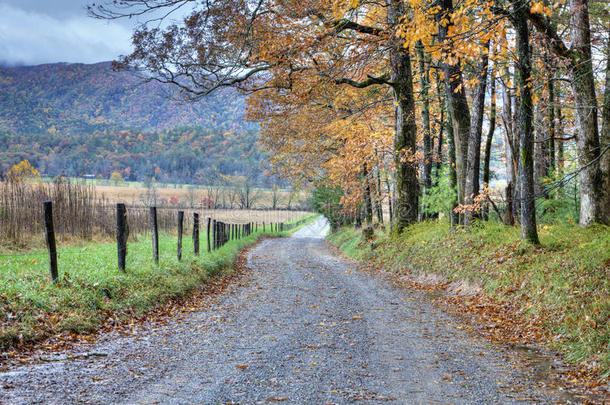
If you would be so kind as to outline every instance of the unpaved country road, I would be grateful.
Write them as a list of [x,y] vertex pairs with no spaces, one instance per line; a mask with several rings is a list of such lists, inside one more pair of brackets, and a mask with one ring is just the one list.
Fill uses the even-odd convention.
[[0,375],[0,403],[126,403],[130,404],[239,403],[364,403],[447,404],[489,403],[493,404],[566,402],[566,398],[541,390],[507,360],[507,354],[457,329],[455,320],[430,303],[425,294],[395,287],[387,280],[358,270],[354,264],[335,255],[321,237],[326,231],[324,220],[319,220],[290,238],[265,240],[249,252],[248,262],[253,271],[245,283],[222,297],[212,308],[190,313],[181,319],[168,319],[167,324],[152,324],[132,337],[109,336],[87,349],[105,356],[21,366]]

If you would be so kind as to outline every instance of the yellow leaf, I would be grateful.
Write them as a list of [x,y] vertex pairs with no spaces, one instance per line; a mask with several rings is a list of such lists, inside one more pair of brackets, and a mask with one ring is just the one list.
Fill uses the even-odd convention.
[[534,14],[543,14],[544,12],[544,7],[542,3],[540,2],[535,2],[532,6],[530,10],[531,13]]

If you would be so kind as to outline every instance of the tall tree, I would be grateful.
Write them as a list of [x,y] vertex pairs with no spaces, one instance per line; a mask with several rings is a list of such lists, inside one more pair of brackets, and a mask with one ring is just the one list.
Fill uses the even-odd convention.
[[531,89],[531,53],[527,15],[527,0],[512,0],[512,16],[516,34],[518,65],[518,83],[520,95],[520,117],[519,121],[520,139],[520,148],[519,171],[521,207],[521,229],[522,239],[534,244],[539,244],[536,222],[535,200],[533,170],[533,134],[532,130],[533,108]]
[[396,177],[396,200],[394,209],[395,227],[400,232],[407,226],[417,221],[418,217],[418,204],[419,188],[416,165],[405,158],[404,152],[414,153],[416,149],[416,139],[415,105],[413,90],[413,83],[409,50],[403,45],[403,41],[397,36],[395,31],[398,27],[405,13],[405,7],[402,0],[387,0],[388,12],[388,26],[393,28],[390,39],[390,64],[391,72],[390,79],[392,86],[395,109],[395,136],[394,141]]
[[[483,49],[477,69],[477,83],[474,90],[472,106],[472,112],[468,144],[466,175],[465,188],[465,203],[471,206],[474,202],[474,198],[479,194],[480,166],[481,161],[480,157],[483,119],[484,113],[486,88],[488,65],[488,59],[489,41]],[[465,215],[465,224],[469,225],[472,221],[473,214],[472,210],[468,210]]]
[[[494,63],[491,71],[490,80],[490,111],[488,123],[488,130],[486,138],[484,155],[483,176],[482,180],[484,185],[489,185],[490,179],[490,171],[491,153],[494,131],[495,133],[496,119],[496,76],[497,64]],[[486,205],[485,214],[487,220],[488,210]]]
[[571,47],[566,46],[555,28],[547,19],[542,12],[535,10],[527,11],[528,17],[540,32],[548,40],[550,49],[568,62],[579,130],[577,138],[579,173],[578,177],[580,190],[580,218],[579,223],[584,226],[596,222],[604,222],[602,207],[603,192],[602,187],[602,175],[600,167],[600,143],[597,116],[597,102],[595,92],[595,80],[592,63],[591,38],[589,15],[589,0],[570,0],[570,12],[571,18],[570,25]]
[[503,222],[508,225],[514,225],[516,221],[515,218],[516,213],[514,199],[514,195],[517,188],[517,163],[516,156],[518,156],[519,146],[519,140],[517,128],[514,122],[513,105],[513,98],[511,90],[511,72],[507,63],[504,68],[504,75],[502,101],[502,117],[504,129],[504,138],[507,182],[505,192],[507,204]]
[[606,224],[610,224],[610,28],[608,28],[607,36],[606,49],[605,85],[602,114],[601,154],[603,152],[601,163],[602,176],[604,184],[602,188],[605,192],[604,198],[602,202],[603,215],[603,219]]
[[[440,60],[445,84],[445,92],[447,100],[448,114],[453,127],[453,134],[455,145],[455,162],[457,179],[458,203],[465,204],[466,168],[468,153],[468,143],[471,123],[470,112],[465,89],[459,56],[449,39],[449,30],[452,25],[453,0],[439,0],[439,12],[437,16],[438,23],[438,38],[443,47],[443,55]],[[463,224],[463,215],[459,221]]]
[[427,66],[423,43],[419,40],[416,47],[419,71],[420,87],[420,96],[422,105],[421,109],[422,123],[423,145],[423,197],[422,205],[426,205],[426,195],[432,186],[432,165],[433,161],[432,150],[433,146],[432,143],[430,119],[429,81],[429,70]]

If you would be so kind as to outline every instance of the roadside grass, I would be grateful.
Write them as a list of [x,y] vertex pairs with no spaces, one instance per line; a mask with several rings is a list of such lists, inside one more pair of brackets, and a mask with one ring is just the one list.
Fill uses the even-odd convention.
[[50,283],[47,252],[43,250],[19,254],[0,255],[0,348],[4,349],[41,340],[49,336],[65,332],[92,332],[109,316],[124,318],[141,313],[173,297],[184,296],[218,273],[230,271],[241,249],[256,242],[262,236],[285,236],[313,221],[318,215],[308,215],[304,224],[286,232],[259,231],[239,240],[230,241],[218,250],[208,253],[205,233],[201,235],[201,256],[194,256],[192,238],[183,237],[183,261],[178,261],[176,255],[177,240],[175,235],[161,234],[159,238],[159,266],[155,265],[152,259],[152,245],[149,239],[142,237],[128,245],[127,269],[124,273],[117,268],[117,243],[100,243],[63,247],[58,250],[59,276],[58,283]]
[[362,260],[370,260],[390,271],[415,275],[426,273],[440,274],[450,282],[462,280],[480,285],[488,295],[501,301],[509,300],[516,303],[525,317],[541,317],[552,346],[564,352],[568,360],[574,362],[584,361],[598,370],[602,379],[610,376],[610,228],[598,225],[586,228],[566,224],[546,225],[539,228],[541,247],[535,247],[521,242],[519,229],[496,223],[479,222],[469,229],[451,229],[445,221],[430,221],[411,226],[400,235],[378,235],[375,248],[361,242],[361,233],[351,228],[345,228],[330,236],[329,240],[340,248],[345,255]]

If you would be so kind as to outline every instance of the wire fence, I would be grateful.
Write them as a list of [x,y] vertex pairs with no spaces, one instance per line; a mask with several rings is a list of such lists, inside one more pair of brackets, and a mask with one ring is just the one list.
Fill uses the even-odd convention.
[[[221,221],[208,217],[202,218],[198,212],[192,212],[190,227],[185,227],[186,222],[185,211],[180,210],[170,213],[175,215],[175,221],[170,225],[167,214],[164,218],[166,228],[172,227],[176,230],[177,240],[175,253],[179,262],[183,258],[183,239],[185,235],[185,230],[189,230],[192,238],[191,247],[195,256],[200,255],[202,245],[207,252],[212,252],[221,248],[230,241],[244,238],[256,233],[260,234],[270,232],[274,233],[288,231],[304,223],[307,219],[307,216],[288,223],[245,222],[235,223]],[[43,202],[41,208],[51,281],[55,282],[59,276],[59,258],[55,234],[56,221],[53,209],[53,202],[49,200]],[[126,271],[128,239],[131,232],[128,213],[131,211],[122,203],[117,203],[114,208],[115,220],[114,231],[117,249],[116,248],[117,267],[121,270]],[[149,207],[146,214],[152,241],[152,259],[157,266],[160,258],[159,237],[160,224],[157,207]],[[143,220],[144,210],[137,207],[134,211],[138,220]],[[31,253],[40,256],[41,251]],[[33,260],[32,265],[38,262]],[[9,257],[15,257],[12,253]]]
[[[30,183],[22,181],[8,181],[0,182],[0,249],[19,252],[31,248],[38,248],[44,245],[42,237],[43,220],[42,203],[48,200],[53,202],[53,214],[55,221],[55,236],[60,243],[114,238],[116,231],[116,205],[98,193],[93,185],[74,184],[61,178],[52,183]],[[195,212],[202,218],[206,217],[226,223],[243,224],[252,222],[257,223],[272,223],[289,222],[306,214],[306,211],[259,209],[240,210],[157,207],[157,218],[159,232],[177,233],[176,225],[180,211],[184,212],[184,226],[192,226]],[[135,241],[139,236],[150,234],[149,207],[142,205],[126,205],[126,218],[129,228],[128,241]]]

